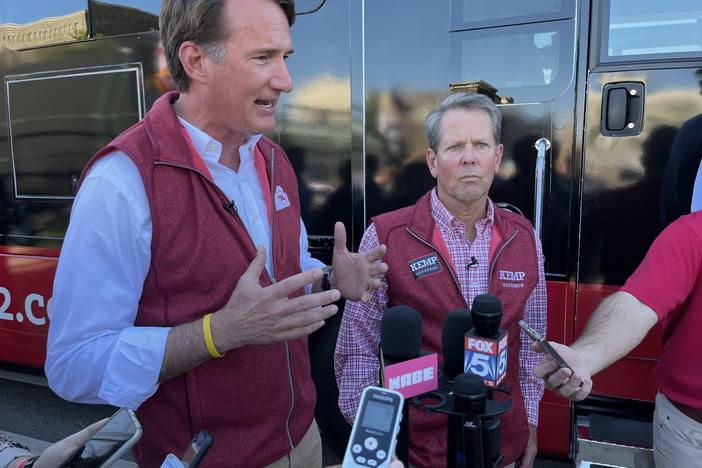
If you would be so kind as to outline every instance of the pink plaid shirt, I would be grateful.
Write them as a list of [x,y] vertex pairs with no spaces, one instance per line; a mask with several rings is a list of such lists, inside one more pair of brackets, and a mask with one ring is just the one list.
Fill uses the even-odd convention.
[[[334,367],[339,390],[339,406],[342,413],[350,423],[354,420],[362,390],[368,386],[378,384],[380,330],[382,317],[388,302],[387,283],[383,277],[380,289],[376,290],[367,304],[347,300],[338,337],[334,359]],[[466,237],[465,225],[461,220],[454,218],[440,201],[434,189],[431,194],[432,215],[448,249],[457,275],[463,297],[470,306],[474,297],[488,292],[489,256],[494,216],[494,206],[488,199],[487,217],[475,223],[477,234],[472,244]],[[531,339],[520,329],[521,340],[519,377],[529,424],[537,427],[540,401],[544,390],[544,382],[533,375],[532,371],[540,361],[540,356],[531,350]],[[538,259],[538,283],[527,301],[523,318],[545,337],[546,333],[547,299],[541,243],[536,236],[536,247]],[[375,228],[372,223],[365,232],[358,252],[364,252],[378,246],[379,242]],[[477,267],[467,268],[474,256],[478,263]]]

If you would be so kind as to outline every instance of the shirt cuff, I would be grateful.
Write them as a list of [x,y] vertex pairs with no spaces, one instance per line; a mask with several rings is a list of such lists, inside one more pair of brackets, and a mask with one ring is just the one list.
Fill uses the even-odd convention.
[[158,381],[164,357],[167,338],[171,328],[167,327],[141,327],[135,326],[123,330],[109,358],[101,387],[98,396],[107,403],[119,407],[127,407],[135,410],[147,399],[157,391]]
[[526,399],[525,397],[524,401],[525,409],[527,416],[528,424],[529,424],[538,428],[539,410],[540,399],[538,400]]

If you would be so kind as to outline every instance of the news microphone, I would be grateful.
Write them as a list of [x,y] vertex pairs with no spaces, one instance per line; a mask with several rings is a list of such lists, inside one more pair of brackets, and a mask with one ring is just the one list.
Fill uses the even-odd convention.
[[436,353],[421,352],[420,348],[422,337],[422,320],[418,311],[412,307],[404,306],[394,306],[387,309],[381,321],[381,336],[380,340],[381,352],[381,385],[385,388],[398,391],[406,398],[410,398],[420,394],[435,390],[438,386],[438,357]]
[[[405,399],[438,389],[438,358],[436,353],[427,353],[420,350],[423,330],[421,317],[418,311],[412,307],[399,305],[391,307],[386,310],[381,321],[380,352],[381,365],[380,374],[381,387],[400,392]],[[397,440],[396,455],[408,467],[409,455],[409,405],[403,405],[403,415]]]
[[442,332],[442,343],[443,365],[444,375],[448,383],[452,383],[457,375],[464,373],[464,356],[465,352],[464,345],[464,336],[473,326],[469,309],[455,309],[450,311],[444,318]]
[[478,416],[484,415],[487,399],[487,392],[482,378],[476,375],[463,373],[455,377],[453,396],[455,410],[462,414],[460,428],[456,438],[462,442],[453,449],[454,453],[451,464],[474,468],[479,468],[483,466],[482,441],[480,426]]
[[481,294],[474,298],[471,311],[473,328],[465,335],[465,341],[464,368],[466,373],[474,374],[482,378],[486,387],[495,388],[505,379],[507,367],[507,344],[508,340],[507,331],[499,328],[502,316],[502,308],[501,301],[495,296],[487,294]]

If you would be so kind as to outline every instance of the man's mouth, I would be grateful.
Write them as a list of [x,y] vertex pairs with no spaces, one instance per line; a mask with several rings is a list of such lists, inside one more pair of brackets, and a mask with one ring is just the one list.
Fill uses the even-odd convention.
[[256,100],[255,103],[259,106],[268,109],[273,109],[275,105],[275,101],[273,100]]

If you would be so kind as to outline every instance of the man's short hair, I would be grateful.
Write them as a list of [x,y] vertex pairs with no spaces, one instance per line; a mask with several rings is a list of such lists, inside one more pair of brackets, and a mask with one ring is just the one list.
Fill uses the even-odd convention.
[[[226,0],[162,0],[159,22],[162,43],[169,71],[176,87],[179,91],[184,92],[188,89],[190,80],[179,59],[179,48],[186,41],[191,41],[203,47],[208,55],[216,64],[223,60],[226,52],[225,41],[230,31],[221,23],[224,12]],[[295,19],[295,0],[270,0],[279,5],[285,14],[289,25],[293,26]]]
[[500,144],[501,132],[501,123],[502,117],[500,111],[491,99],[482,94],[476,94],[463,92],[449,95],[436,107],[430,112],[425,121],[426,130],[430,148],[437,153],[440,140],[441,121],[444,115],[447,111],[455,109],[469,111],[482,111],[489,117],[491,124],[494,139],[496,144]]

